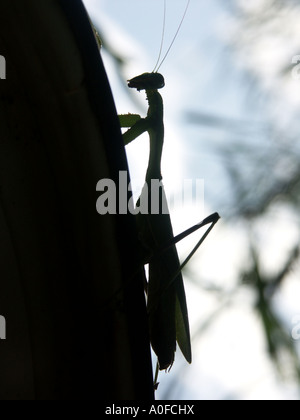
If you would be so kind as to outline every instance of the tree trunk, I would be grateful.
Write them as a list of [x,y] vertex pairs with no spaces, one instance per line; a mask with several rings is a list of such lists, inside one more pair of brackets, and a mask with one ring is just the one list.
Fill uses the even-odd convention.
[[0,7],[0,54],[6,58],[6,80],[0,80],[0,313],[6,320],[6,340],[0,340],[0,399],[153,399],[151,359],[143,285],[143,274],[139,267],[138,246],[134,218],[130,215],[99,215],[96,211],[96,183],[105,177],[114,180],[118,188],[119,171],[128,171],[124,148],[111,92],[88,18],[80,0],[2,0]]

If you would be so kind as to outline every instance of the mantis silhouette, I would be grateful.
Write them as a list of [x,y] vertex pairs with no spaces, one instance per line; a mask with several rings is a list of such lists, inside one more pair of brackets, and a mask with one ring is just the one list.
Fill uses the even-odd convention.
[[[192,356],[189,323],[185,292],[182,275],[182,270],[203,242],[218,221],[220,216],[216,213],[197,225],[175,238],[169,213],[164,211],[167,207],[165,192],[161,182],[161,193],[159,199],[159,212],[152,215],[150,205],[147,214],[140,213],[136,216],[140,242],[143,250],[143,263],[149,263],[149,280],[147,288],[147,303],[149,318],[149,326],[151,345],[158,358],[158,366],[160,370],[165,370],[171,367],[174,362],[177,342],[187,362],[191,364]],[[164,140],[164,113],[163,100],[158,90],[165,86],[164,77],[159,73],[154,71],[150,73],[145,73],[128,81],[129,88],[134,88],[140,91],[145,90],[149,107],[146,118],[131,114],[119,116],[121,127],[130,129],[122,135],[126,146],[147,131],[150,139],[150,153],[144,188],[136,206],[146,198],[148,203],[152,202],[151,182],[155,180],[162,181],[161,164]],[[176,247],[176,243],[193,232],[207,225],[211,225],[190,255],[181,266]],[[176,38],[185,16],[190,2],[189,0],[181,23],[171,45],[157,70],[158,71],[168,54]]]

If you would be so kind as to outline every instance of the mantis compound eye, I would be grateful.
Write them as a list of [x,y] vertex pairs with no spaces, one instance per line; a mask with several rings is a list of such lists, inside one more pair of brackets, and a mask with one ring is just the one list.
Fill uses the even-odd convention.
[[145,73],[132,79],[128,81],[128,85],[130,88],[134,88],[138,90],[138,91],[145,90],[155,90],[163,88],[165,85],[165,81],[163,76],[159,73]]

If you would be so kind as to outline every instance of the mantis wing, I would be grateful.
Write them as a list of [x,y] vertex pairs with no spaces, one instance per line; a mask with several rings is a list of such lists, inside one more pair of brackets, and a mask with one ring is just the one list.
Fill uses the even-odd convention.
[[[188,315],[185,292],[183,282],[177,250],[175,245],[171,246],[166,252],[160,254],[161,245],[168,243],[174,238],[170,215],[168,214],[162,214],[162,207],[167,211],[167,203],[163,187],[161,187],[161,198],[164,206],[160,206],[160,210],[159,214],[151,214],[150,210],[147,215],[139,214],[138,219],[139,229],[144,246],[150,250],[153,256],[150,261],[149,268],[148,309],[149,314],[150,336],[152,347],[159,359],[160,370],[166,369],[173,365],[177,341],[182,352],[187,361],[191,364],[191,348]],[[146,194],[148,194],[149,203],[151,203],[151,192],[148,193],[147,188],[144,188],[140,200],[144,199]],[[176,279],[173,278],[178,273]]]
[[188,363],[192,363],[192,355],[190,333],[189,322],[187,306],[186,301],[185,291],[181,272],[176,281],[175,285],[176,287],[176,338],[179,346],[184,356]]

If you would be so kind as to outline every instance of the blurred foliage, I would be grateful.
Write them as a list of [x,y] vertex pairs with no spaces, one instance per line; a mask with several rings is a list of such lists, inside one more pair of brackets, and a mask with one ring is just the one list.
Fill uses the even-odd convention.
[[252,245],[252,267],[246,272],[241,275],[242,282],[249,285],[255,289],[257,297],[256,304],[256,309],[259,315],[265,335],[269,353],[280,373],[285,377],[285,372],[283,371],[281,362],[283,353],[287,353],[290,357],[294,366],[295,373],[300,381],[300,366],[296,348],[294,347],[290,332],[286,327],[276,312],[272,299],[275,294],[282,283],[288,275],[291,269],[299,257],[300,250],[300,246],[296,247],[292,252],[284,267],[278,275],[273,278],[268,278],[261,269],[260,261],[255,244]]
[[[290,328],[278,313],[274,302],[291,273],[299,272],[298,268],[300,251],[300,153],[298,137],[300,128],[298,115],[300,111],[300,103],[297,99],[297,90],[300,82],[293,80],[291,62],[293,56],[299,54],[300,46],[300,33],[298,24],[300,17],[300,2],[292,0],[263,0],[251,2],[230,0],[223,6],[229,8],[235,21],[236,28],[230,41],[231,52],[239,63],[243,62],[244,81],[251,86],[251,92],[246,99],[253,98],[261,105],[263,110],[259,121],[248,122],[236,121],[234,127],[218,118],[214,117],[231,138],[237,138],[236,129],[239,128],[239,140],[228,141],[225,146],[218,147],[231,188],[232,196],[230,217],[243,223],[248,231],[249,266],[239,273],[240,284],[250,286],[256,295],[256,310],[259,315],[270,355],[280,373],[284,375],[281,362],[283,353],[288,356],[293,366],[292,370],[300,382],[300,364],[296,341],[292,341]],[[294,230],[297,239],[289,245],[289,252],[282,243],[282,256],[286,258],[278,269],[277,260],[271,274],[266,270],[261,250],[261,237],[254,234],[275,215],[279,208],[284,209]],[[274,217],[274,230],[277,225]],[[280,246],[281,237],[277,239]],[[199,118],[198,123],[204,123]]]

